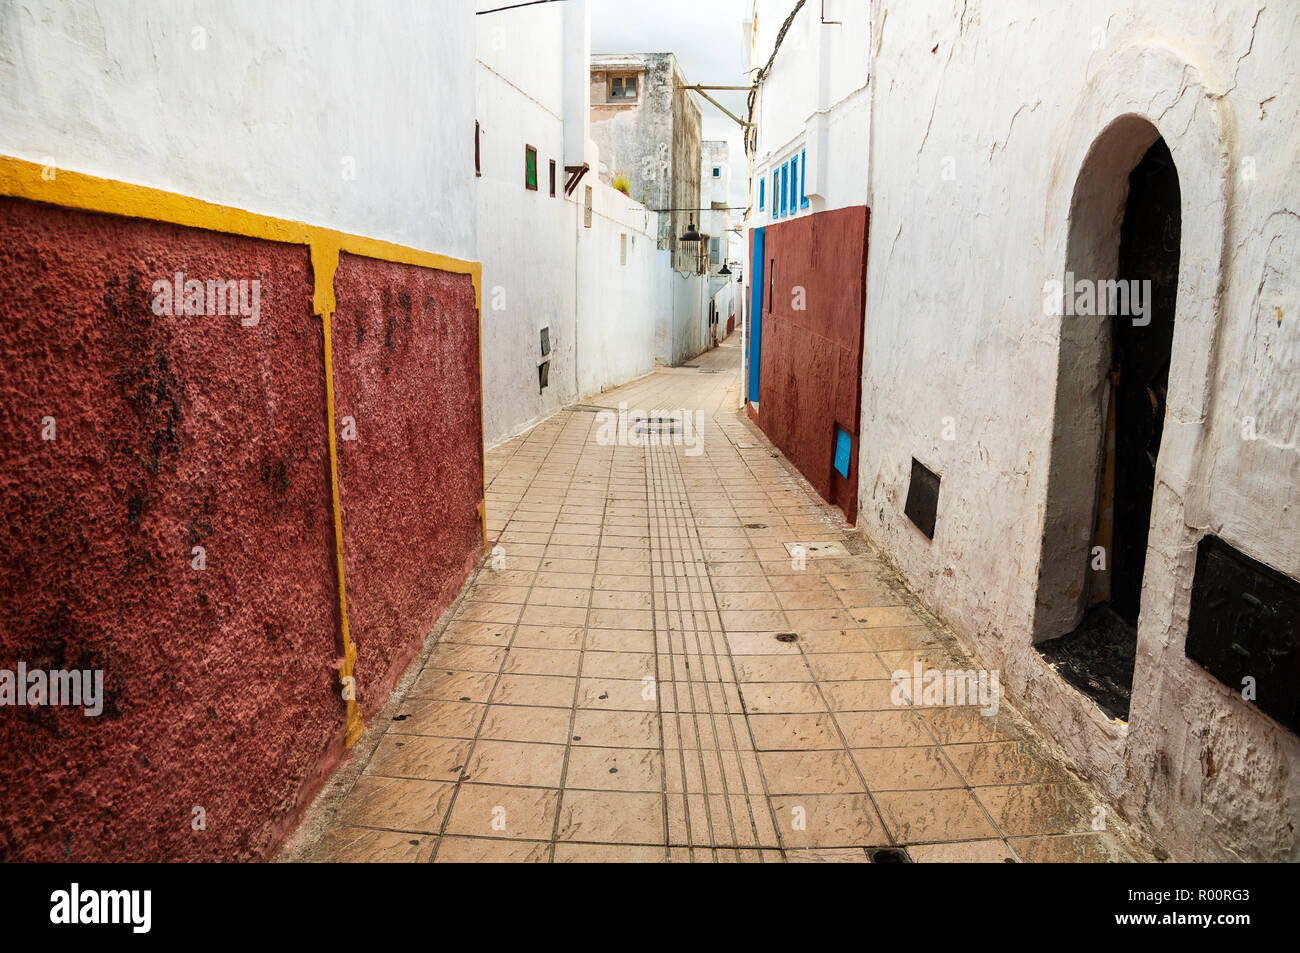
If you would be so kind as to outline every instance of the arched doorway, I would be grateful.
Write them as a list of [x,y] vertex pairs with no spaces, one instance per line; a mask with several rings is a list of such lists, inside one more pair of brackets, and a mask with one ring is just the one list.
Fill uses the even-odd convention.
[[1177,298],[1181,233],[1181,193],[1175,161],[1153,125],[1138,116],[1125,116],[1111,124],[1095,143],[1079,174],[1072,202],[1066,276],[1061,288],[1062,326],[1052,452],[1035,631],[1037,647],[1063,678],[1092,698],[1110,717],[1128,718],[1158,454],[1165,417]]

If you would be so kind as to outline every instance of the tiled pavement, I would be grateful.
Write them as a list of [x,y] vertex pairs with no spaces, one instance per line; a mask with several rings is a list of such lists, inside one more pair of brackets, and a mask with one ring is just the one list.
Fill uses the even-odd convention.
[[[965,668],[959,649],[909,596],[879,559],[847,537],[843,523],[737,412],[739,352],[735,338],[687,368],[666,369],[592,401],[606,407],[703,409],[703,449],[603,445],[597,413],[568,410],[487,454],[489,536],[504,550],[504,568],[485,561],[364,770],[305,856],[315,859],[409,861],[865,861],[877,847],[905,846],[914,861],[1109,860],[1137,856],[1114,833],[1093,831],[1093,803],[1007,710],[986,718],[974,707],[899,706],[892,702],[890,672],[913,667]],[[809,556],[800,570],[784,543],[845,540],[858,555]]]

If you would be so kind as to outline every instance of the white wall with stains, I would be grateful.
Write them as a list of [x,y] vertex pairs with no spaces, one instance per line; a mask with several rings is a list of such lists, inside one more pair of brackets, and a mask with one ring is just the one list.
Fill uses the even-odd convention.
[[[1185,657],[1184,646],[1197,542],[1209,532],[1295,579],[1300,575],[1300,227],[1295,185],[1300,89],[1294,81],[1294,51],[1300,44],[1300,7],[1235,1],[1206,5],[1083,0],[1050,15],[1031,2],[880,3],[872,4],[874,62],[844,63],[846,88],[874,71],[867,198],[872,212],[865,323],[859,528],[893,561],[923,598],[1002,678],[1005,689],[1122,812],[1182,859],[1300,860],[1300,740]],[[1093,144],[1122,116],[1144,117],[1166,139],[1177,166],[1183,197],[1176,331],[1143,591],[1132,711],[1128,725],[1114,723],[1047,667],[1033,647],[1040,571],[1055,557],[1043,548],[1061,346],[1071,347],[1076,331],[1043,312],[1043,282],[1066,271],[1072,225],[1082,227],[1071,205],[1081,170],[1120,160]],[[903,514],[913,456],[942,475],[935,538],[929,541]]]
[[[667,307],[660,294],[661,274],[670,268],[656,250],[660,216],[598,179],[599,152],[588,136],[590,121],[589,21],[586,0],[570,0],[563,4],[526,7],[478,16],[477,98],[482,176],[477,179],[478,248],[483,267],[482,339],[485,443],[497,445],[567,406],[654,370],[655,326]],[[526,147],[537,149],[537,191],[525,188]],[[565,195],[566,167],[585,163],[590,167],[570,195]],[[550,162],[556,162],[555,195],[550,194]],[[591,191],[591,225],[586,224],[585,201]],[[491,0],[478,0],[481,10],[501,6]],[[539,380],[539,366],[547,365],[547,385]],[[578,140],[585,145],[580,155],[571,153]]]
[[[476,179],[479,257],[483,264],[482,336],[485,443],[492,446],[556,412],[577,397],[575,358],[577,293],[575,229],[581,227],[581,188],[575,197],[564,196],[565,86],[562,65],[566,54],[565,3],[500,12],[477,17],[477,111],[481,176]],[[536,149],[537,189],[529,191],[525,184],[526,149]],[[550,195],[550,162],[557,165],[556,195]],[[547,386],[541,386],[538,367],[547,362]],[[542,330],[546,331],[549,353],[543,353]]]
[[577,319],[577,372],[579,393],[586,398],[654,371],[655,330],[661,306],[657,296],[656,269],[667,268],[657,249],[658,214],[593,177],[593,211],[591,228],[579,227],[577,233],[578,304]]

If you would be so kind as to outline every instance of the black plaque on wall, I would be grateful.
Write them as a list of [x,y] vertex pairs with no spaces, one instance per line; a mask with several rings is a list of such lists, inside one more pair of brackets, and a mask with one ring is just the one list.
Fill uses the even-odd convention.
[[941,479],[938,475],[913,458],[909,486],[904,511],[906,516],[929,538],[933,539],[937,515],[937,504]]
[[1242,693],[1247,678],[1252,679],[1256,706],[1300,735],[1300,583],[1246,555],[1217,537],[1207,535],[1199,543],[1185,653],[1235,692]]

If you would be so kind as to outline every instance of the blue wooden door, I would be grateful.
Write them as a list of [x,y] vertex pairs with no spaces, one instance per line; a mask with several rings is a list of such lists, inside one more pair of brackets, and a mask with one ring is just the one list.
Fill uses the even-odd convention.
[[765,228],[760,227],[753,230],[751,269],[751,298],[750,319],[748,400],[755,403],[759,402],[759,388],[761,357],[763,297],[765,266],[764,248]]

